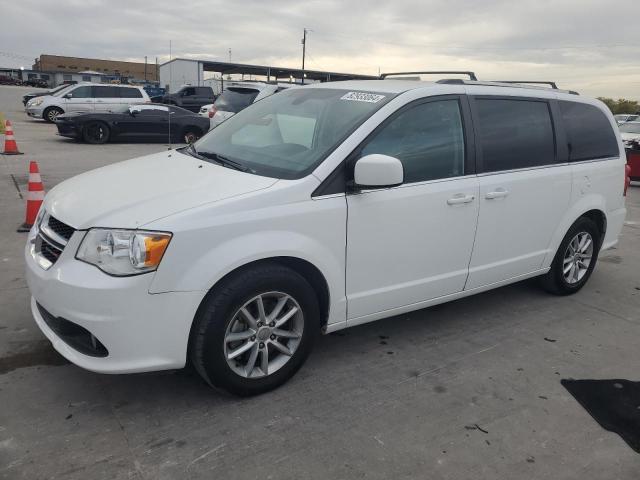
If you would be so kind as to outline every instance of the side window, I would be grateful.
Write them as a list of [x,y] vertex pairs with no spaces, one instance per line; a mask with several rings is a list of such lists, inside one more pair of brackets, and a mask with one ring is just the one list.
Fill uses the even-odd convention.
[[95,98],[117,98],[120,96],[118,91],[118,87],[104,86],[94,86],[94,94]]
[[72,98],[91,98],[93,97],[92,92],[92,87],[90,86],[82,86],[77,88],[76,88],[70,92],[68,92],[72,94]]
[[477,124],[478,140],[482,153],[482,171],[491,172],[552,164],[555,162],[555,143],[553,126],[548,103],[543,101],[500,99],[477,99],[476,103],[478,115]]
[[569,161],[576,161],[612,157],[617,157],[619,153],[617,139],[605,114],[595,106],[576,102],[560,101],[560,107],[566,132],[569,149]]
[[397,158],[403,163],[405,183],[409,183],[437,179],[460,176],[464,174],[464,157],[465,153],[464,136],[459,102],[453,99],[428,102],[414,106],[402,112],[385,125],[368,141],[361,151],[362,156],[370,154],[384,154]]
[[197,94],[200,96],[210,96],[211,91],[209,88],[205,87],[199,87],[195,90],[197,90]]
[[191,96],[195,95],[195,88],[193,87],[188,87],[183,90],[183,96]]
[[120,87],[119,89],[118,87],[119,95],[122,98],[142,98],[142,93],[138,90],[140,89],[129,87]]

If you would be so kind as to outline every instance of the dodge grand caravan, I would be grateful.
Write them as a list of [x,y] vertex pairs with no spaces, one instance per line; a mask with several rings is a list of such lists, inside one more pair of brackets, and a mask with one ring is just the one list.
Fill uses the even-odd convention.
[[70,361],[94,372],[121,373],[181,368],[189,359],[208,384],[242,395],[256,394],[278,386],[295,374],[311,351],[316,335],[427,307],[537,276],[546,290],[562,296],[580,291],[592,273],[600,250],[615,246],[624,221],[625,159],[614,118],[601,102],[559,90],[467,81],[370,80],[317,84],[279,93],[242,110],[189,147],[142,157],[91,171],[65,181],[49,192],[29,237],[25,253],[33,317],[55,348]]

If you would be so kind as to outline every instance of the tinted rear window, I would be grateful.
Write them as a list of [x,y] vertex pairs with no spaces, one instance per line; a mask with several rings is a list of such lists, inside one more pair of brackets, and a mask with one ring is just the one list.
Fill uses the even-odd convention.
[[516,169],[551,164],[555,162],[555,144],[553,127],[548,103],[541,101],[498,99],[477,99],[476,104],[479,117],[478,125],[479,141],[482,151],[482,166],[484,172],[489,172]]
[[259,90],[248,88],[230,87],[225,90],[217,99],[214,104],[218,110],[226,111],[236,113],[242,110],[252,103],[258,94]]
[[119,89],[118,87],[104,86],[93,86],[93,94],[95,98],[117,98],[121,96],[118,91]]
[[121,87],[118,89],[120,92],[120,97],[123,98],[142,98],[142,94],[139,89],[130,87]]
[[577,161],[619,156],[617,139],[609,121],[603,112],[595,106],[576,102],[560,101],[560,107],[564,123],[569,149],[569,161]]

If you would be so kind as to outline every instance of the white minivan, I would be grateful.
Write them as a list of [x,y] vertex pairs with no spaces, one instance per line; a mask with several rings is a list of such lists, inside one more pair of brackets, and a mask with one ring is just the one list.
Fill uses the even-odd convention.
[[32,313],[39,327],[62,355],[75,364],[94,372],[121,373],[182,368],[189,360],[209,384],[244,396],[275,388],[294,375],[309,354],[316,335],[427,307],[537,276],[548,291],[563,295],[578,292],[591,276],[600,250],[615,246],[625,218],[625,153],[612,115],[601,102],[559,90],[457,80],[430,81],[370,80],[316,84],[271,95],[236,114],[191,146],[118,163],[73,177],[50,190],[28,239],[25,252]]
[[40,118],[52,124],[61,113],[81,112],[125,112],[131,104],[150,103],[150,99],[143,87],[124,85],[92,84],[94,83],[79,83],[62,90],[52,95],[41,96],[28,101],[25,108],[28,115],[33,118]]

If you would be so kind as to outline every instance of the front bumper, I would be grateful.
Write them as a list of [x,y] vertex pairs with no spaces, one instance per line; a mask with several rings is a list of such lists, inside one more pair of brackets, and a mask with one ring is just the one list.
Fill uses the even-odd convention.
[[63,121],[56,121],[56,125],[58,130],[58,135],[71,138],[79,138],[80,132],[78,128],[74,123]]
[[39,107],[27,107],[26,110],[27,115],[33,118],[38,118],[42,119],[43,117],[43,108]]
[[[25,248],[26,276],[31,295],[31,310],[36,323],[58,352],[71,362],[85,369],[102,373],[128,373],[180,368],[185,365],[189,333],[192,321],[205,292],[173,292],[150,295],[149,289],[154,273],[128,277],[111,277],[93,266],[77,260],[73,257],[85,232],[79,231],[74,233],[58,260],[47,270],[41,268],[31,254],[29,243]],[[54,317],[64,319],[89,331],[108,351],[108,356],[98,357],[82,353],[53,331],[45,321],[38,304]]]

